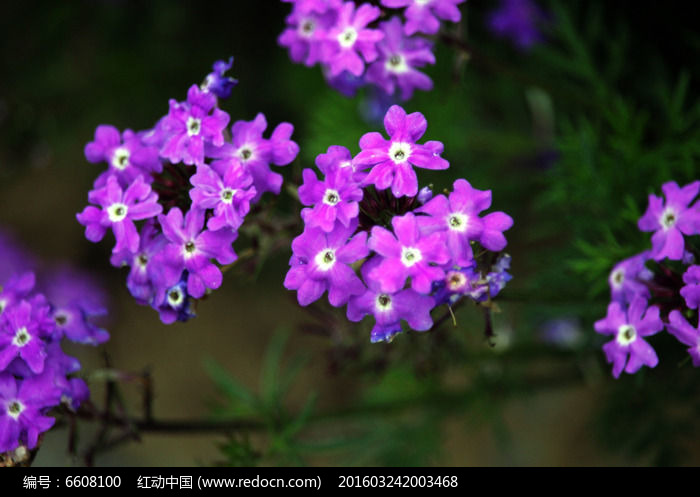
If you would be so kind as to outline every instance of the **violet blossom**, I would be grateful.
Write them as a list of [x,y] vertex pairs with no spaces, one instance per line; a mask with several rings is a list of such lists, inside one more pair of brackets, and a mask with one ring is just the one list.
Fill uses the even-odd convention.
[[401,20],[397,17],[392,17],[389,21],[382,23],[381,28],[385,34],[384,39],[378,43],[379,58],[368,67],[365,80],[378,86],[387,94],[392,95],[399,87],[402,100],[408,100],[412,97],[414,89],[428,91],[433,88],[433,82],[428,76],[416,69],[427,64],[435,64],[435,57],[432,51],[432,43],[420,37],[412,38],[406,37],[403,32]]
[[613,364],[613,377],[618,378],[623,370],[630,374],[636,373],[643,365],[654,368],[658,363],[657,354],[651,346],[643,337],[651,336],[662,330],[664,326],[659,315],[659,308],[655,306],[647,307],[647,301],[642,297],[636,297],[626,311],[618,302],[609,303],[607,317],[594,323],[596,332],[608,335],[613,335],[614,339],[602,346],[608,362]]
[[374,184],[379,190],[390,188],[394,196],[415,196],[418,192],[418,182],[413,166],[436,170],[449,168],[449,163],[440,156],[444,148],[442,143],[437,141],[429,141],[421,145],[415,142],[422,137],[427,127],[427,122],[423,114],[416,112],[407,115],[403,108],[395,104],[388,111],[384,119],[384,126],[391,139],[387,140],[378,132],[365,133],[360,140],[361,152],[354,158],[354,163],[363,168],[373,167],[364,182]]
[[195,84],[189,88],[186,103],[179,103],[171,98],[170,103],[170,112],[163,121],[161,125],[167,136],[166,140],[161,151],[161,155],[174,163],[183,162],[188,165],[204,165],[205,145],[221,146],[224,142],[223,131],[229,122],[230,118],[228,114],[216,107],[216,96],[211,93],[201,91]]
[[365,62],[371,62],[376,59],[378,55],[376,45],[385,35],[379,30],[366,28],[367,25],[379,17],[381,11],[378,7],[365,3],[356,8],[354,2],[347,1],[339,9],[337,22],[328,32],[322,47],[323,60],[329,65],[330,76],[335,77],[345,71],[359,77],[364,71]]
[[319,181],[312,169],[304,169],[303,174],[304,182],[299,188],[299,197],[302,204],[314,207],[303,209],[301,213],[303,219],[308,227],[319,227],[326,232],[332,231],[337,220],[344,226],[349,226],[352,220],[359,215],[359,202],[364,196],[358,184],[353,178],[353,172],[351,168],[337,168],[326,174],[325,181]]
[[343,305],[354,295],[359,295],[366,289],[351,267],[351,264],[367,256],[368,252],[366,233],[362,232],[352,236],[356,228],[354,224],[348,227],[339,224],[332,232],[327,233],[318,228],[308,228],[292,242],[293,255],[290,261],[290,268],[284,281],[285,288],[296,291],[299,305],[305,306],[318,299],[327,290],[330,304],[336,307]]
[[649,205],[646,212],[638,221],[640,231],[653,231],[651,257],[658,261],[667,257],[672,260],[679,260],[683,258],[685,245],[684,236],[700,234],[700,203],[689,205],[696,197],[700,188],[700,181],[695,181],[681,188],[674,180],[661,186],[666,200],[653,194],[649,194]]
[[395,292],[402,288],[407,278],[411,277],[411,288],[420,293],[425,294],[430,294],[432,283],[444,277],[445,271],[440,265],[447,263],[449,259],[449,254],[444,241],[444,235],[436,232],[426,236],[421,235],[416,217],[412,213],[408,213],[403,216],[395,216],[392,220],[394,234],[378,225],[372,228],[368,246],[384,258],[381,262],[369,275],[379,281],[383,291]]
[[431,328],[433,323],[430,313],[435,304],[434,300],[428,296],[422,295],[411,289],[400,290],[396,292],[387,292],[382,290],[379,280],[369,275],[376,268],[381,261],[381,257],[374,256],[362,266],[362,275],[367,288],[363,294],[351,298],[348,303],[347,316],[350,321],[359,321],[365,316],[371,314],[375,319],[375,324],[371,332],[371,342],[390,341],[396,333],[401,332],[401,320],[405,320],[411,328],[417,331],[425,331]]
[[237,236],[236,232],[229,230],[212,231],[207,229],[203,231],[205,214],[203,210],[195,209],[188,211],[184,218],[180,209],[176,207],[170,210],[167,215],[159,215],[158,220],[168,242],[161,253],[162,257],[163,284],[170,287],[180,280],[183,270],[188,270],[187,286],[188,292],[193,298],[201,298],[207,289],[218,289],[222,282],[222,274],[219,268],[210,261],[215,258],[221,265],[229,264],[235,261],[237,257],[233,250],[232,245]]
[[256,195],[256,188],[252,186],[253,178],[243,166],[237,161],[232,161],[225,164],[228,166],[223,177],[218,174],[212,169],[205,165],[198,167],[196,174],[191,177],[190,181],[194,187],[189,193],[193,202],[191,207],[203,210],[213,209],[213,215],[207,222],[208,228],[214,231],[227,227],[233,229],[237,229],[242,225],[244,218],[250,209],[250,202]]
[[117,243],[112,252],[117,252],[127,249],[133,252],[137,250],[139,243],[139,236],[133,221],[152,217],[162,212],[162,206],[157,203],[157,195],[143,179],[139,176],[124,192],[119,185],[116,177],[110,175],[104,187],[89,192],[89,201],[102,207],[101,210],[93,206],[89,206],[76,216],[78,221],[85,226],[85,234],[87,239],[95,243],[102,239],[108,228],[112,229]]

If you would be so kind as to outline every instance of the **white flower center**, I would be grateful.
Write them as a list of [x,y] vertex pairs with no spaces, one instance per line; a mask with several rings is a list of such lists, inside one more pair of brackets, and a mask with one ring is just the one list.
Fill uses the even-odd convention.
[[252,150],[249,146],[245,145],[239,149],[238,154],[242,161],[245,162],[249,160],[253,157],[253,152]]
[[414,0],[415,4],[416,4],[419,6],[424,6],[430,3],[433,0]]
[[636,340],[637,336],[637,332],[634,326],[627,324],[623,324],[618,328],[618,332],[616,338],[617,341],[620,345],[625,346],[629,345]]
[[299,27],[299,36],[306,38],[310,38],[313,34],[316,28],[315,22],[311,19],[305,19],[300,22]]
[[25,407],[19,400],[14,400],[9,402],[7,406],[7,412],[9,416],[15,420],[17,420]]
[[422,255],[419,249],[410,247],[402,247],[401,261],[406,267],[410,267],[422,260]]
[[410,143],[398,142],[393,142],[389,150],[389,156],[396,164],[401,163],[405,161],[410,157],[412,149]]
[[11,343],[15,346],[19,348],[23,347],[29,343],[32,338],[25,326],[19,329],[18,329]]
[[351,26],[348,26],[343,32],[338,35],[337,39],[342,48],[346,49],[352,47],[357,39],[358,35],[357,31]]
[[125,169],[129,164],[130,153],[128,149],[121,147],[115,150],[113,154],[111,162],[114,168],[121,171]]
[[167,296],[167,301],[170,306],[174,308],[177,308],[181,306],[185,298],[183,292],[178,288],[173,288],[168,291]]
[[326,190],[323,199],[323,203],[328,205],[333,206],[339,203],[340,197],[338,191],[330,188]]
[[387,71],[400,74],[408,71],[409,67],[405,59],[401,54],[395,54],[388,58],[385,64],[385,67]]
[[136,256],[135,260],[138,266],[144,271],[148,263],[148,255],[144,253],[141,253]]
[[200,85],[200,89],[203,91],[207,91],[208,92],[210,88],[214,85],[215,81],[215,77],[210,74],[208,75],[207,75],[204,82]]
[[186,243],[185,244],[183,248],[184,256],[185,258],[189,258],[195,255],[197,248],[194,240],[191,240]]
[[0,316],[3,313],[7,304],[7,300],[5,299],[0,299]]
[[108,207],[107,212],[108,210],[108,215],[110,222],[115,223],[121,221],[127,217],[128,209],[127,205],[120,203],[115,203]]
[[186,124],[188,136],[192,136],[199,135],[201,128],[201,119],[196,118],[189,116]]
[[468,216],[462,213],[455,212],[457,213],[451,213],[447,218],[447,225],[450,230],[458,232],[465,232],[467,228],[468,224]]
[[65,326],[68,322],[69,320],[69,316],[65,313],[63,312],[59,312],[54,315],[54,320],[59,327],[61,327]]
[[386,294],[379,294],[376,298],[375,303],[376,309],[381,312],[386,312],[391,310],[392,306],[392,300],[390,296]]
[[462,273],[458,271],[452,271],[447,274],[446,279],[446,283],[449,290],[453,292],[458,292],[462,290],[467,284],[467,280],[466,276]]
[[678,219],[678,215],[675,210],[668,206],[663,212],[660,219],[660,222],[664,229],[669,229],[675,226]]
[[623,268],[618,268],[611,273],[610,277],[610,281],[613,287],[617,289],[621,288],[624,282],[625,273]]
[[226,188],[222,190],[220,195],[221,197],[222,202],[228,204],[232,203],[233,198],[236,192],[236,190],[234,189]]
[[335,251],[329,248],[321,251],[316,255],[314,260],[319,269],[323,271],[327,271],[331,269],[334,265],[336,260]]

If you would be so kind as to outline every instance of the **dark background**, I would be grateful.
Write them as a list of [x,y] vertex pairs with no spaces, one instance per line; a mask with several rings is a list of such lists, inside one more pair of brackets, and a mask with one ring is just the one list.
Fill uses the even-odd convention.
[[[190,323],[164,327],[153,310],[135,305],[124,284],[125,273],[109,266],[110,242],[89,243],[74,217],[87,203],[87,193],[101,168],[85,161],[82,150],[100,123],[138,130],[151,127],[168,110],[168,98],[184,100],[188,86],[201,81],[215,60],[236,57],[231,73],[240,83],[222,107],[234,121],[265,113],[270,128],[282,121],[293,122],[301,152],[294,164],[282,171],[287,181],[297,184],[302,170],[331,144],[345,145],[357,153],[360,134],[382,128],[362,118],[366,95],[348,100],[326,86],[319,69],[293,64],[276,41],[290,7],[279,1],[194,2],[108,0],[75,2],[12,2],[3,7],[0,29],[0,227],[15,234],[31,252],[48,262],[67,261],[92,273],[110,293],[110,341],[104,346],[114,367],[127,371],[152,370],[156,388],[155,415],[169,420],[208,416],[215,389],[201,363],[212,357],[245,385],[256,386],[264,349],[279,327],[294,330],[306,315],[282,286],[289,250],[272,255],[257,278],[244,273],[228,273],[222,288],[199,306],[199,316]],[[561,123],[576,122],[582,116],[598,124],[608,95],[619,95],[640,111],[646,124],[639,150],[665,143],[664,107],[655,100],[655,89],[684,71],[690,75],[689,95],[697,95],[698,36],[691,15],[678,8],[650,2],[588,2],[564,7],[583,34],[580,41],[596,64],[605,69],[625,38],[617,66],[601,78],[606,89],[598,95],[584,77],[561,69],[546,52],[523,53],[487,31],[484,19],[496,3],[471,1],[461,6],[465,19],[459,28],[474,51],[467,63],[446,43],[436,45],[438,64],[425,70],[436,83],[432,93],[419,92],[404,108],[425,113],[429,126],[425,138],[444,141],[450,174],[419,173],[420,183],[434,182],[437,190],[464,176],[477,188],[493,190],[494,209],[509,212],[517,224],[508,234],[515,278],[504,295],[504,310],[495,323],[503,343],[541,344],[536,335],[547,318],[573,317],[588,347],[578,365],[592,360],[594,375],[565,388],[538,392],[499,404],[497,416],[479,408],[440,422],[441,446],[430,461],[439,464],[596,465],[654,463],[646,452],[622,453],[607,448],[592,420],[611,392],[608,366],[604,364],[590,323],[605,314],[604,281],[593,284],[566,263],[582,254],[574,246],[578,238],[599,245],[603,236],[593,227],[614,218],[625,194],[644,209],[646,195],[672,176],[680,182],[697,178],[695,165],[659,173],[622,160],[617,184],[602,177],[592,183],[610,185],[581,202],[600,206],[603,212],[582,212],[570,195],[542,204],[555,185],[574,180],[561,168],[576,161],[562,145]],[[216,447],[222,436],[147,435],[141,444],[131,444],[98,458],[98,464],[155,465],[210,464],[219,458]],[[290,404],[298,407],[311,389],[319,392],[319,409],[344,405],[366,384],[352,376],[331,374],[327,360],[328,343],[324,338],[293,332],[288,349],[307,352],[313,357],[291,395]],[[472,349],[487,353],[499,368],[499,358],[482,339],[480,317],[465,310],[455,333],[471,334]],[[36,464],[67,465],[64,430],[50,432]],[[83,362],[85,371],[103,366],[102,351],[71,349]],[[392,345],[369,345],[368,322],[356,330],[366,335],[369,354],[386,354]],[[300,208],[283,192],[276,209],[289,211]],[[138,388],[127,385],[125,390],[138,413]],[[684,442],[696,457],[673,462],[698,463],[693,436]],[[310,462],[345,464],[322,454]],[[643,249],[638,235],[627,254]],[[601,13],[593,27],[587,22],[593,10]],[[603,140],[606,129],[603,124],[592,131]],[[554,35],[548,41],[554,52],[561,44]],[[484,419],[498,417],[498,430]],[[601,275],[610,268],[601,262]]]

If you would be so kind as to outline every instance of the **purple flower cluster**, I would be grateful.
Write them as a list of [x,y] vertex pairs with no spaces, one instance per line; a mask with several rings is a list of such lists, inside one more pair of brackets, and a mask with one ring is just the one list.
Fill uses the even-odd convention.
[[268,125],[263,114],[258,114],[253,121],[236,121],[227,132],[230,116],[218,107],[219,99],[228,97],[237,81],[225,75],[233,63],[232,57],[228,62],[218,61],[200,86],[194,85],[189,88],[185,101],[170,100],[168,113],[150,129],[138,132],[127,130],[121,133],[111,125],[98,125],[93,141],[85,146],[85,157],[92,163],[108,163],[108,168],[99,175],[88,195],[89,205],[77,217],[89,241],[99,242],[110,229],[115,239],[111,262],[115,267],[128,266],[127,287],[138,303],[151,306],[158,311],[163,322],[185,321],[194,315],[194,301],[222,284],[221,266],[233,263],[237,258],[232,245],[247,214],[265,192],[280,193],[282,178],[269,167],[287,165],[298,155],[299,147],[291,138],[293,127],[290,123],[280,123],[268,138],[262,137]]
[[462,17],[458,5],[465,0],[380,0],[381,8],[366,2],[359,5],[352,1],[334,0],[282,0],[293,4],[293,10],[286,20],[287,27],[278,39],[280,45],[288,48],[292,61],[310,66],[320,63],[330,85],[347,95],[353,95],[358,88],[366,84],[373,85],[389,95],[399,93],[402,100],[410,99],[415,89],[427,91],[433,88],[432,80],[418,69],[435,62],[431,40],[417,34],[434,35],[438,33],[441,21],[459,22]]
[[359,140],[361,150],[354,158],[346,147],[333,146],[315,159],[322,176],[320,180],[310,168],[303,171],[304,182],[299,188],[299,200],[307,207],[301,210],[306,229],[292,243],[293,254],[284,284],[287,289],[296,290],[299,304],[305,306],[317,300],[327,291],[330,304],[336,308],[347,304],[347,318],[359,322],[365,315],[373,315],[376,323],[371,333],[372,342],[389,340],[402,330],[402,319],[414,330],[423,331],[432,328],[431,310],[443,304],[451,304],[465,296],[482,303],[497,295],[511,277],[508,273],[510,257],[501,253],[507,244],[503,232],[512,226],[513,220],[503,212],[480,215],[491,206],[491,192],[474,189],[465,179],[455,180],[451,194],[433,196],[429,189],[419,191],[415,168],[445,169],[450,165],[441,156],[443,144],[436,141],[417,143],[428,127],[425,117],[418,112],[407,114],[400,106],[392,106],[386,114],[384,122],[389,139],[376,132],[367,133]]
[[65,268],[45,275],[40,292],[37,288],[35,274],[22,264],[13,265],[19,260],[15,256],[19,251],[4,236],[0,236],[0,306],[0,453],[11,451],[21,446],[32,449],[37,446],[40,435],[52,427],[56,420],[48,415],[50,410],[62,404],[73,411],[89,397],[89,389],[83,380],[74,376],[80,368],[80,362],[62,352],[61,344],[63,339],[82,344],[97,345],[108,340],[109,334],[95,323],[94,318],[107,313],[92,283],[84,277]]
[[613,336],[614,340],[603,345],[607,361],[613,364],[613,374],[617,379],[622,371],[632,374],[638,371],[643,365],[654,367],[658,364],[658,357],[654,350],[643,337],[655,334],[665,329],[688,347],[694,367],[700,366],[700,326],[694,329],[687,318],[697,323],[700,300],[700,266],[693,264],[698,256],[696,235],[700,235],[700,200],[696,200],[700,187],[700,181],[695,181],[681,188],[676,182],[671,181],[661,186],[665,198],[650,194],[648,208],[638,222],[640,231],[654,233],[651,238],[652,248],[616,264],[609,276],[611,299],[606,318],[595,322],[595,330],[600,333]]
[[529,50],[543,39],[540,28],[546,22],[547,14],[532,0],[501,0],[500,7],[491,13],[488,20],[488,26],[498,37],[509,38],[519,50]]

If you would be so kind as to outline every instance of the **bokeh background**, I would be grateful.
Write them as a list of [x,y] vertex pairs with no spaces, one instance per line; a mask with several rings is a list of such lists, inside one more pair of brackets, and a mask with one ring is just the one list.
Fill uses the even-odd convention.
[[[294,123],[300,156],[282,172],[288,185],[298,185],[302,170],[331,144],[345,145],[357,153],[359,136],[382,127],[371,115],[373,97],[366,91],[348,99],[327,86],[319,69],[293,64],[277,42],[290,6],[278,1],[195,2],[104,0],[64,2],[12,2],[4,7],[0,25],[0,228],[46,264],[69,263],[89,273],[109,295],[111,340],[98,350],[70,349],[82,361],[85,375],[105,367],[106,355],[112,368],[135,373],[150,371],[154,384],[154,416],[166,420],[211,419],[217,415],[265,416],[230,393],[242,386],[260,396],[261,374],[284,380],[297,357],[306,357],[281,404],[287,413],[301,413],[313,395],[313,412],[292,437],[271,433],[143,433],[141,442],[126,443],[97,456],[98,465],[322,464],[559,465],[698,464],[699,381],[681,345],[662,335],[651,341],[662,359],[659,367],[613,381],[591,324],[606,314],[608,272],[615,262],[648,246],[648,238],[636,231],[636,220],[646,207],[646,196],[671,178],[682,184],[697,178],[700,149],[700,108],[697,97],[700,38],[692,16],[648,2],[538,2],[549,15],[542,42],[527,52],[488,31],[486,19],[499,2],[470,0],[462,6],[463,22],[445,29],[466,42],[466,48],[436,43],[437,64],[425,70],[436,84],[433,92],[417,92],[405,109],[424,113],[429,123],[425,138],[443,141],[451,169],[418,177],[439,191],[462,176],[478,188],[493,190],[493,208],[511,214],[516,225],[507,233],[514,277],[499,302],[501,312],[494,316],[495,347],[487,343],[481,313],[467,307],[457,312],[457,323],[426,334],[406,333],[390,344],[369,344],[370,322],[350,326],[338,313],[320,320],[296,305],[295,295],[282,287],[290,251],[287,247],[227,273],[223,287],[200,304],[196,320],[165,327],[152,309],[135,305],[124,284],[126,273],[109,266],[110,243],[90,244],[74,217],[87,203],[87,193],[101,168],[84,160],[83,149],[99,124],[145,130],[168,111],[168,98],[184,99],[189,85],[200,82],[215,60],[236,57],[232,73],[240,82],[223,108],[236,120],[250,120],[263,111],[271,126],[283,121]],[[54,429],[45,437],[36,465],[82,464],[81,458],[67,455],[67,429]],[[125,381],[121,387],[131,415],[140,416],[141,387]],[[284,191],[271,209],[286,214],[300,210],[293,197]],[[79,447],[89,444],[97,426],[83,423]],[[105,388],[97,377],[89,383],[97,400]]]

